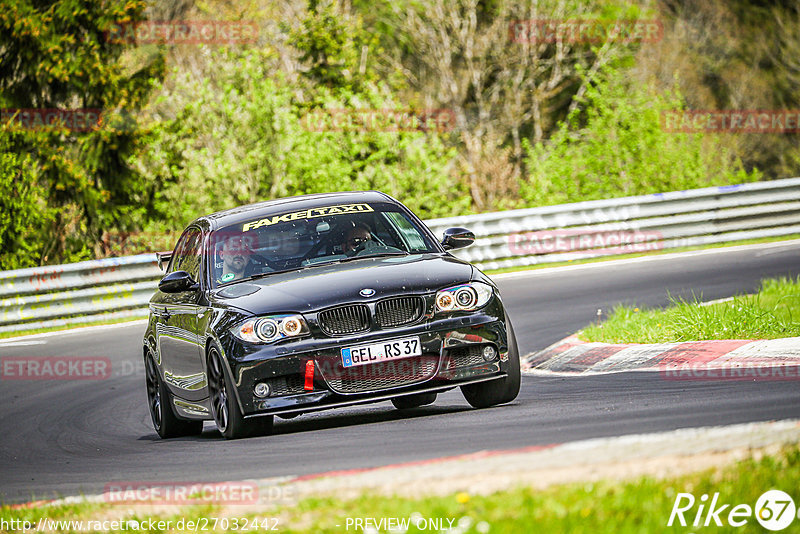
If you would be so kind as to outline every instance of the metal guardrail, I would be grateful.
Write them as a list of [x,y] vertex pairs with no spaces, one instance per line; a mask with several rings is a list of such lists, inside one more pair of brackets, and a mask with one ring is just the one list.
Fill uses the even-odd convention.
[[[595,201],[430,220],[425,222],[438,236],[448,227],[463,226],[472,230],[478,238],[472,247],[454,251],[455,255],[474,263],[483,269],[494,269],[725,242],[800,233],[800,177],[782,180]],[[104,259],[71,264],[0,272],[0,332],[15,331],[148,315],[147,304],[161,275],[154,253],[134,256]]]
[[574,260],[610,255],[720,243],[800,233],[800,177],[781,180],[594,201],[432,220],[425,223],[438,235],[449,226],[465,226],[476,234],[476,242],[470,248],[454,251],[455,255],[474,263],[483,269],[495,269]]
[[144,254],[133,256],[102,259],[62,265],[31,268],[0,272],[0,332],[18,331],[33,328],[44,328],[122,318],[147,316],[149,300],[156,288],[161,272],[157,265],[155,254]]

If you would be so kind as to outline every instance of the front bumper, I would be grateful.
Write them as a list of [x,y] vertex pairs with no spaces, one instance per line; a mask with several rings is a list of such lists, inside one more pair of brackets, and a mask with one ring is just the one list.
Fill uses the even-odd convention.
[[[228,358],[235,380],[239,402],[245,416],[254,417],[263,415],[318,411],[336,407],[380,401],[407,394],[442,391],[466,384],[506,377],[509,347],[502,307],[491,313],[484,311],[453,317],[429,320],[409,327],[369,332],[361,335],[324,339],[304,339],[274,346],[259,347],[238,357]],[[342,367],[341,348],[418,335],[422,346],[422,356],[375,363],[346,369]],[[265,382],[270,385],[271,394],[263,399],[254,394],[255,384]],[[313,388],[309,390],[306,378],[306,366],[308,361],[314,361]],[[489,362],[483,359],[483,349],[486,345],[494,347],[497,356]]]

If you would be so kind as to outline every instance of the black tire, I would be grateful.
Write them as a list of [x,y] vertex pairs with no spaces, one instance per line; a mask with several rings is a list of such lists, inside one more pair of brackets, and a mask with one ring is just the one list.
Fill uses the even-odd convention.
[[415,408],[434,403],[437,397],[437,393],[433,392],[434,393],[422,393],[392,398],[391,401],[395,408],[402,410]]
[[172,409],[172,396],[161,378],[159,370],[152,355],[148,350],[145,356],[145,372],[148,406],[154,428],[162,439],[196,435],[202,434],[203,429],[203,421],[179,419]]
[[269,435],[273,430],[274,416],[266,416],[245,420],[236,400],[234,386],[220,352],[217,347],[212,345],[208,352],[207,366],[208,372],[208,384],[213,418],[221,434],[227,439],[236,439],[254,436]]
[[513,401],[519,393],[521,379],[519,353],[516,339],[510,321],[507,320],[508,336],[508,355],[507,376],[501,379],[462,386],[461,390],[468,403],[475,408],[484,408]]

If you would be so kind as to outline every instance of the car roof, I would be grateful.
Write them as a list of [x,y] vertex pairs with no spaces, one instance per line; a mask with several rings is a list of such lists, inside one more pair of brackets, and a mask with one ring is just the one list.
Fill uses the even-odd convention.
[[396,202],[393,198],[379,191],[354,191],[350,192],[322,193],[282,198],[245,205],[199,217],[191,224],[196,224],[207,221],[213,229],[246,222],[253,220],[254,218],[280,214],[290,211],[297,211],[320,206],[369,202]]

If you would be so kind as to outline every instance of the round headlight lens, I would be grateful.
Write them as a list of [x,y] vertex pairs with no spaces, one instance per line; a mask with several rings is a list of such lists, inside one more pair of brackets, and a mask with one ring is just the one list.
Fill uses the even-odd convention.
[[458,290],[455,294],[455,299],[459,308],[468,309],[473,307],[477,301],[477,295],[474,289],[469,287],[465,287]]
[[441,292],[437,297],[437,305],[439,309],[445,311],[453,309],[455,305],[455,301],[453,297],[450,293],[446,292]]
[[262,339],[266,341],[270,341],[274,339],[278,334],[278,326],[276,322],[270,319],[262,319],[257,322],[256,327],[256,332],[258,336]]
[[288,336],[295,336],[301,333],[303,325],[299,319],[295,317],[290,317],[282,321],[281,327],[284,333]]

